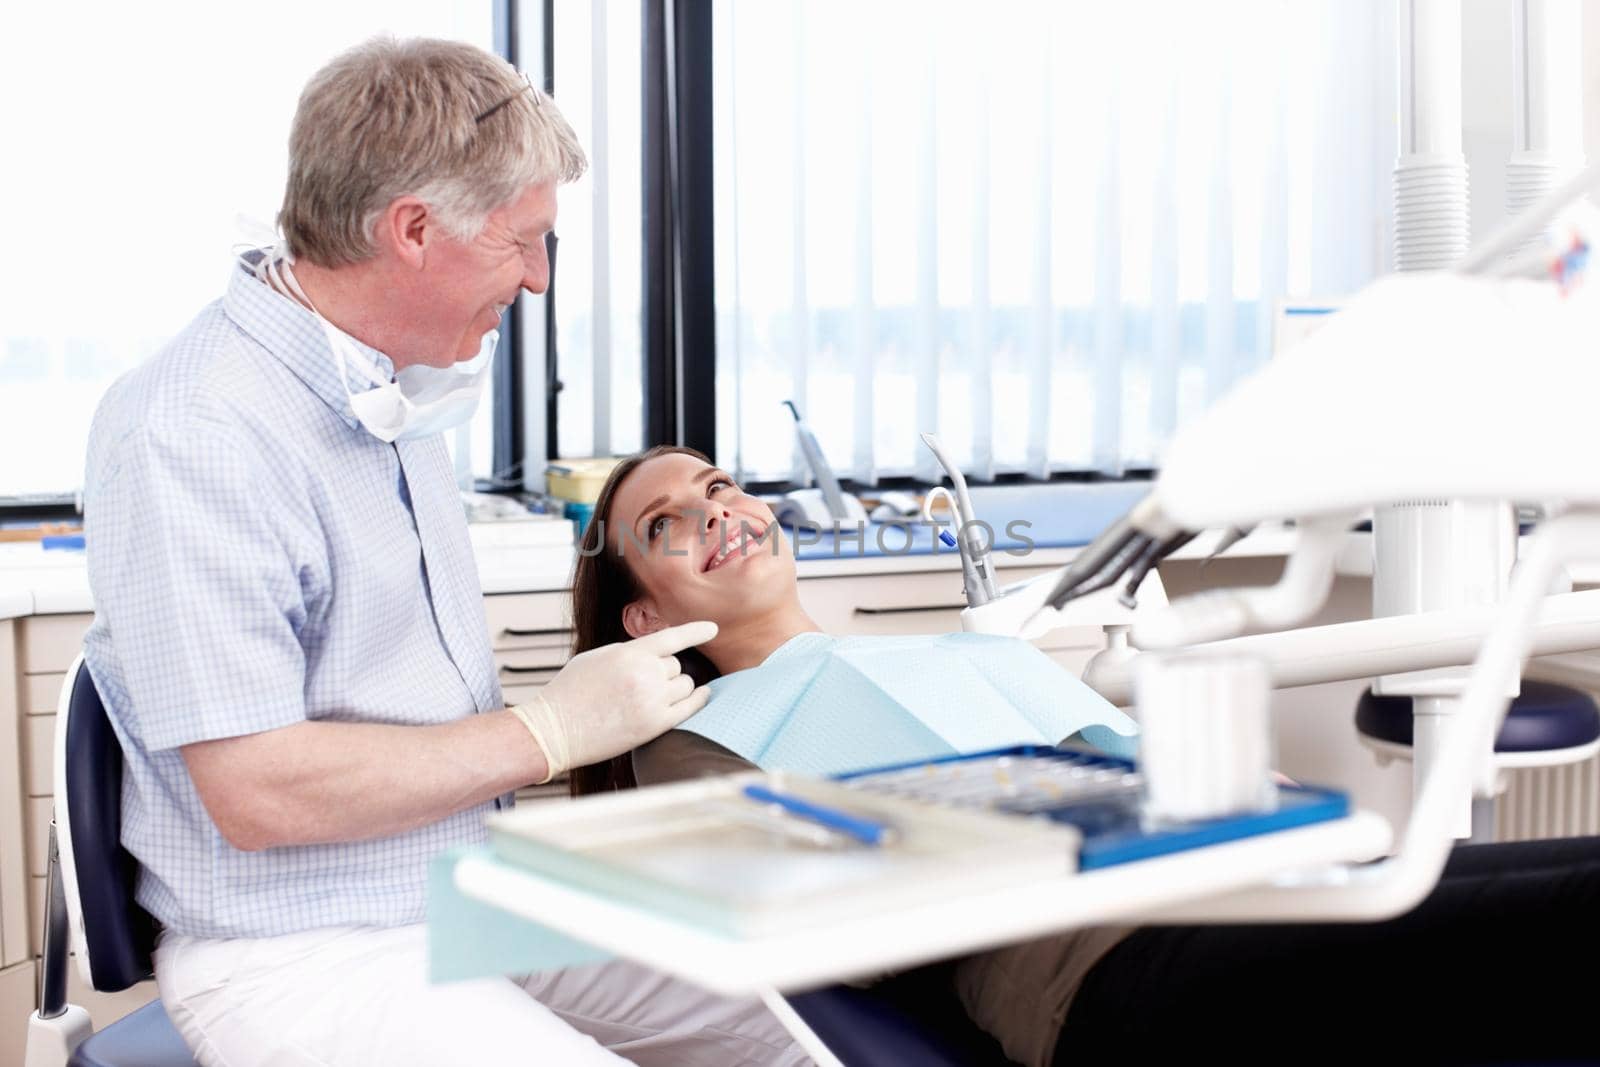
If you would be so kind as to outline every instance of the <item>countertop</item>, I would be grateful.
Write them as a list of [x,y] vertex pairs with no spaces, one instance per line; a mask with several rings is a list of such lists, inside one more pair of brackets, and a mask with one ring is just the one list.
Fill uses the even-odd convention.
[[[1146,482],[977,487],[971,494],[980,520],[996,532],[992,559],[998,569],[1064,565],[1103,528],[1122,514],[1151,487]],[[933,529],[920,523],[898,528],[875,523],[840,536],[789,532],[801,579],[928,571],[960,572],[958,553],[935,543]],[[45,549],[35,542],[0,542],[0,619],[35,614],[87,612],[94,610],[83,550]],[[569,588],[574,553],[551,548],[527,549],[494,546],[475,549],[484,594],[558,592]],[[1230,557],[1284,555],[1292,540],[1291,530],[1264,527],[1227,551]],[[1217,539],[1209,534],[1184,547],[1174,558],[1203,558]],[[1366,549],[1364,537],[1351,554],[1357,568]]]

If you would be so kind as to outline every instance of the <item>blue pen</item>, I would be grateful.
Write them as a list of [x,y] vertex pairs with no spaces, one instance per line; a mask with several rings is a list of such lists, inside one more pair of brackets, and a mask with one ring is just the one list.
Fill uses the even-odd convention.
[[781,807],[785,812],[847,835],[867,845],[877,846],[887,843],[893,836],[892,828],[881,823],[780,793],[761,785],[746,785],[743,791],[746,796],[756,801]]

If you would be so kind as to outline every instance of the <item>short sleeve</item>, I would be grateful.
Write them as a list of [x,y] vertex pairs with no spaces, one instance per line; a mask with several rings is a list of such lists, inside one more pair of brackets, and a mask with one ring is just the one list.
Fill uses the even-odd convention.
[[126,689],[126,713],[146,749],[157,750],[287,726],[305,720],[305,653],[297,634],[306,613],[296,565],[284,529],[283,509],[273,507],[266,457],[251,456],[225,433],[212,428],[194,432],[157,431],[146,427],[119,441],[102,477],[87,478],[85,516],[89,571],[98,622],[104,625]]

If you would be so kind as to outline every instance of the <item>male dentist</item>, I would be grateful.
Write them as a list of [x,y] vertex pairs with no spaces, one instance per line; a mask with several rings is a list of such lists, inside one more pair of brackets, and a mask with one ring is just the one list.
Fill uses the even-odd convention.
[[305,86],[294,121],[281,223],[286,245],[244,256],[224,292],[164,349],[109,390],[91,432],[84,504],[96,618],[85,657],[126,753],[123,841],[140,865],[136,898],[164,927],[154,961],[162,1000],[202,1064],[416,1065],[496,1063],[795,1064],[805,1060],[759,1003],[715,997],[626,963],[524,978],[433,986],[426,981],[424,919],[426,864],[445,848],[484,840],[484,818],[517,787],[622,753],[675,725],[704,704],[674,655],[715,635],[706,622],[576,656],[529,706],[504,708],[464,518],[440,431],[470,417],[488,375],[500,316],[521,290],[541,294],[549,281],[544,239],[556,222],[556,187],[586,169],[584,153],[554,103],[501,60],[464,43],[376,39],[336,58]]

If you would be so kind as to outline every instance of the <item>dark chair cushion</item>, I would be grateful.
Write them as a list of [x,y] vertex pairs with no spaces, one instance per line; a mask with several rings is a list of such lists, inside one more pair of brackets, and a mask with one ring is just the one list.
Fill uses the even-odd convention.
[[79,1046],[68,1062],[68,1067],[196,1067],[193,1057],[166,1014],[160,1001],[156,1000],[92,1035]]
[[947,964],[937,964],[898,974],[865,989],[839,985],[788,997],[790,1004],[846,1067],[1014,1067],[995,1040],[972,1023],[954,993]]
[[[1521,694],[1513,702],[1496,740],[1495,751],[1501,753],[1546,751],[1578,747],[1600,739],[1600,710],[1589,695],[1579,690],[1555,684],[1524,680]],[[1377,696],[1368,688],[1357,703],[1356,728],[1365,736],[1409,747],[1413,742],[1412,702],[1410,697]]]
[[156,923],[134,901],[136,863],[120,844],[122,767],[124,755],[86,665],[78,670],[71,694],[67,742],[66,801],[71,817],[73,859],[94,988],[104,992],[117,992],[150,977]]

